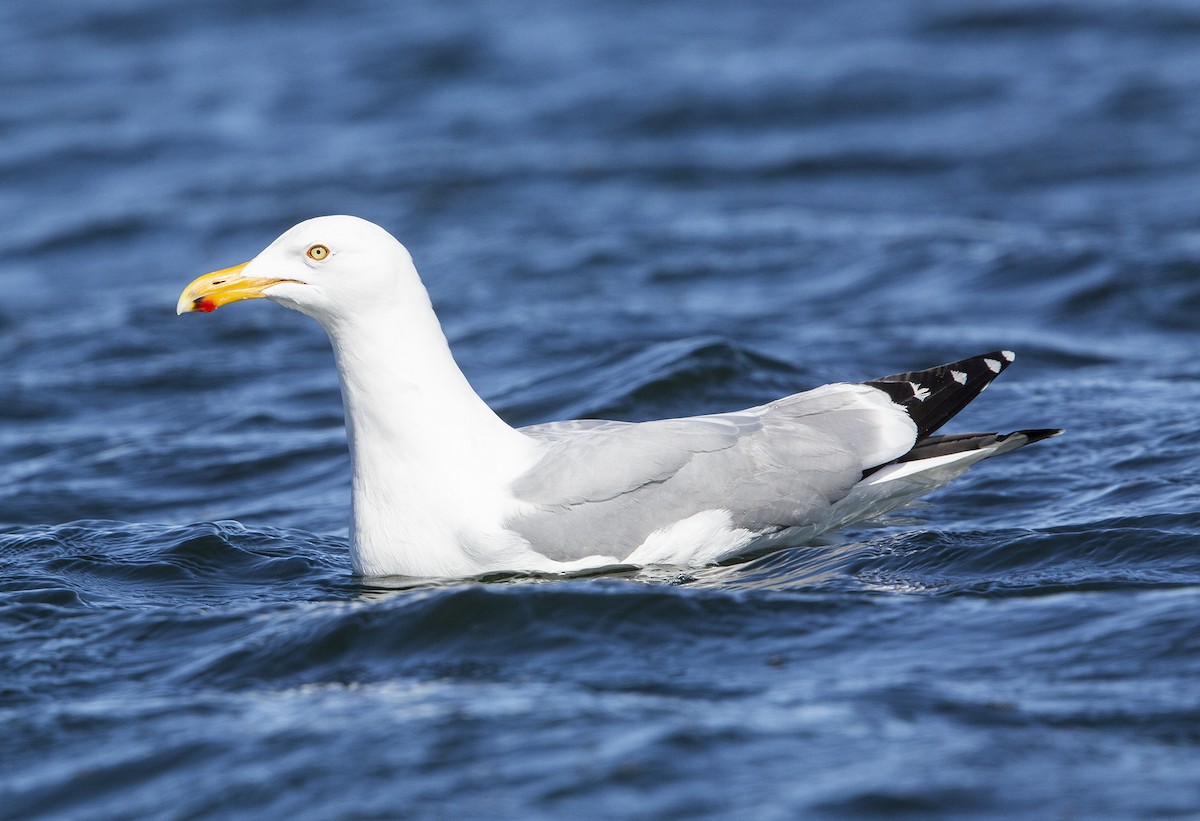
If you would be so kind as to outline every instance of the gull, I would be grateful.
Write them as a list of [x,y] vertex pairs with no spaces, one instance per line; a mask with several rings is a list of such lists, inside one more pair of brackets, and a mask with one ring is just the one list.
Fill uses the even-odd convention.
[[386,230],[356,216],[325,216],[304,221],[285,232],[249,262],[200,276],[185,287],[176,312],[208,312],[235,301],[265,298],[315,319],[329,335],[339,377],[353,475],[349,546],[352,569],[359,576],[464,577],[495,571],[570,572],[615,564],[696,567],[804,543],[848,525],[873,520],[951,481],[976,461],[1061,433],[1058,428],[944,435],[934,433],[1013,362],[1013,353],[998,351],[936,367],[862,382],[830,384],[739,411],[643,422],[575,420],[511,428],[478,396],[458,367],[408,250]]

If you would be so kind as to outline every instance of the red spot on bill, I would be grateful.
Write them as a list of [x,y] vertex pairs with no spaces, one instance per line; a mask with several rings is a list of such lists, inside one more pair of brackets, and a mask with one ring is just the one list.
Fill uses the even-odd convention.
[[198,311],[207,313],[215,310],[217,306],[209,299],[201,297],[196,299],[193,304],[195,310]]

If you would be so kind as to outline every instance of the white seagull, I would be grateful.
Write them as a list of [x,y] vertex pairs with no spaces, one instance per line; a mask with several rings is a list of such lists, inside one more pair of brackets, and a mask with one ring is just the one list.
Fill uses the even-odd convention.
[[949,482],[974,462],[1062,432],[1056,429],[932,436],[1014,360],[1011,352],[999,351],[937,367],[854,384],[834,383],[737,412],[644,422],[576,420],[513,429],[476,394],[458,367],[407,249],[383,228],[354,216],[325,216],[304,221],[284,233],[250,262],[201,276],[185,287],[176,312],[209,312],[229,302],[263,297],[314,318],[329,335],[339,374],[352,468],[351,562],[360,576],[464,577],[497,570],[563,572],[614,564],[700,566],[777,547],[802,545],[823,533],[879,516]]

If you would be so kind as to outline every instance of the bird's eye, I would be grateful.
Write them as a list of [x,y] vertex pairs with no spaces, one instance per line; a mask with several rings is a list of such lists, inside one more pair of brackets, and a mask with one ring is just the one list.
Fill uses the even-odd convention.
[[306,253],[309,258],[317,261],[321,261],[327,258],[331,252],[329,250],[325,245],[317,244],[310,247]]

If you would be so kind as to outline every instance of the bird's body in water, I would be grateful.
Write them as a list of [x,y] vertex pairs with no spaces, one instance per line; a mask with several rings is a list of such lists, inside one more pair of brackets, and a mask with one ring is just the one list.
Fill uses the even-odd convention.
[[408,251],[382,228],[353,216],[313,218],[290,229],[250,262],[199,277],[183,291],[177,310],[209,312],[232,301],[264,297],[316,319],[330,338],[340,378],[352,464],[351,558],[354,571],[360,575],[463,576],[497,570],[568,571],[609,564],[702,565],[778,546],[802,544],[823,533],[881,515],[953,479],[976,461],[1061,432],[1051,429],[943,436],[933,434],[1012,362],[1012,353],[999,351],[941,366],[854,384],[835,383],[737,412],[637,423],[578,419],[514,429],[501,420],[473,390],[456,363]]

